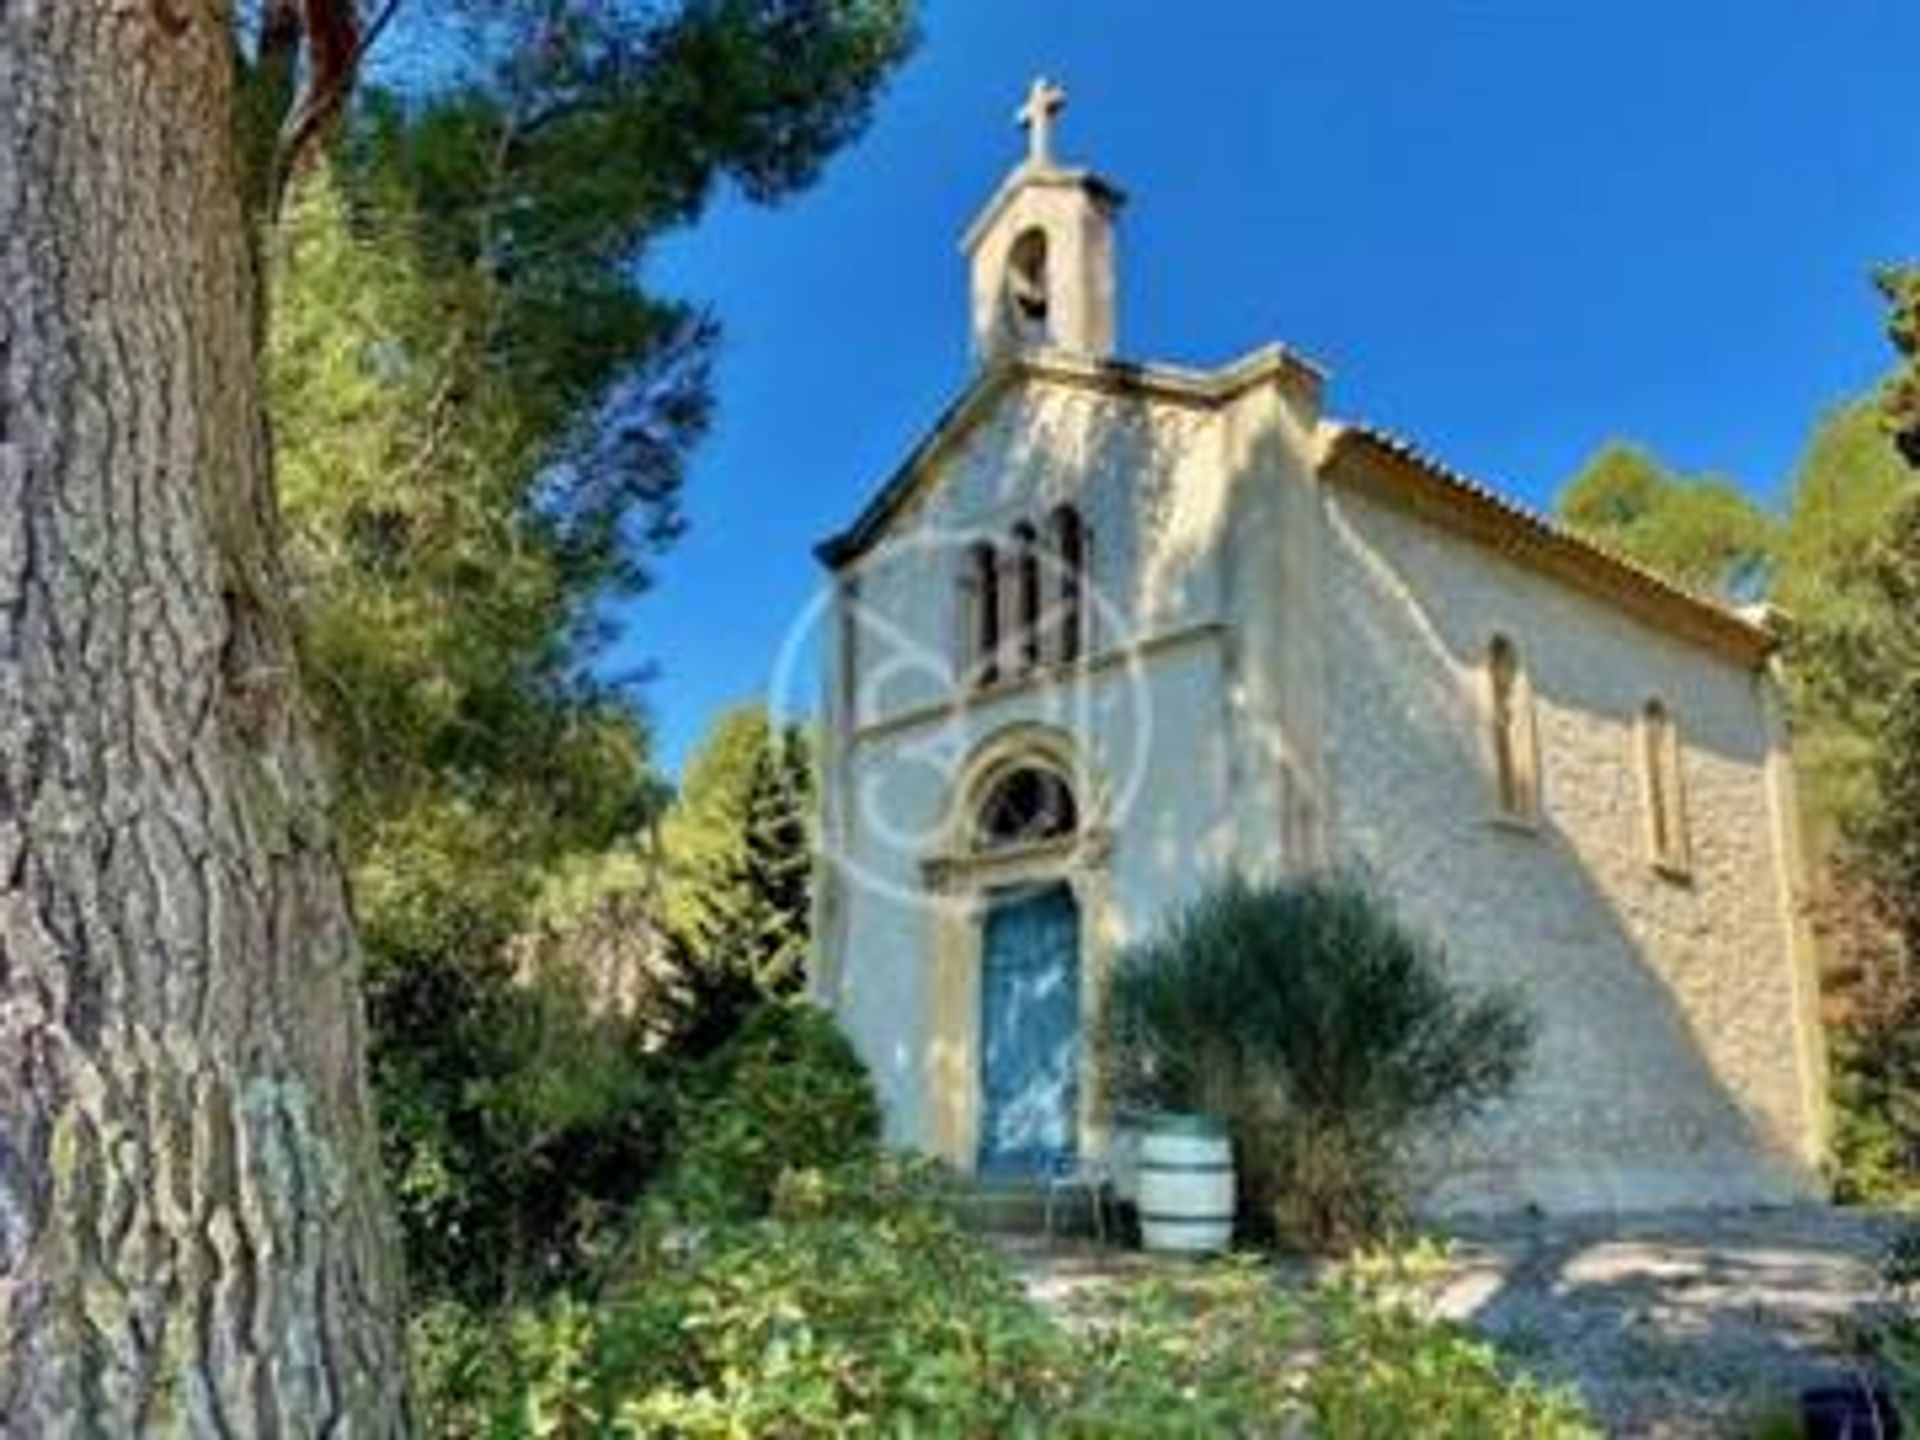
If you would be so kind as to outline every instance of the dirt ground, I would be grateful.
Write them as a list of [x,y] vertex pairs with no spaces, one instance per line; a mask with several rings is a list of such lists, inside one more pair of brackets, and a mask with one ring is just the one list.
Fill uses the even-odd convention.
[[[1678,1440],[1749,1433],[1757,1416],[1790,1414],[1800,1389],[1849,1375],[1848,1331],[1871,1317],[1878,1300],[1877,1262],[1901,1220],[1872,1212],[1809,1206],[1752,1211],[1670,1212],[1571,1219],[1517,1219],[1451,1227],[1452,1260],[1433,1297],[1438,1310],[1493,1338],[1518,1366],[1544,1378],[1576,1384],[1611,1434],[1643,1440]],[[1002,1240],[1003,1246],[1035,1299],[1068,1313],[1097,1306],[1099,1291],[1163,1264],[1133,1252],[1027,1238]]]

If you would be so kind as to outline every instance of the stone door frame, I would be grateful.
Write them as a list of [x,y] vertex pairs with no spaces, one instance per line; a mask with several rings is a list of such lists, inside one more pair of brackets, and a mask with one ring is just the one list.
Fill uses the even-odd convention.
[[[1019,724],[1000,730],[979,745],[953,785],[939,843],[920,863],[933,929],[931,1000],[923,1047],[925,1111],[922,1131],[932,1152],[966,1175],[976,1173],[979,1149],[982,1082],[980,1036],[985,923],[994,891],[1064,883],[1079,911],[1079,1013],[1076,1148],[1082,1158],[1105,1154],[1108,1123],[1096,1054],[1096,1029],[1114,948],[1115,923],[1111,892],[1112,835],[1101,822],[1099,792],[1068,734],[1050,726]],[[983,852],[973,845],[973,821],[979,803],[991,785],[1013,768],[1040,765],[1060,774],[1073,788],[1080,824],[1074,835]]]

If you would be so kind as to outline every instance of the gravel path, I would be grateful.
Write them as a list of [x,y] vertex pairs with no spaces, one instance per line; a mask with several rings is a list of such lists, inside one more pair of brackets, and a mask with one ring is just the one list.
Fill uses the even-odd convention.
[[1846,1374],[1848,1330],[1874,1313],[1879,1258],[1901,1222],[1884,1214],[1810,1206],[1747,1212],[1685,1212],[1456,1226],[1454,1271],[1439,1300],[1441,1310],[1496,1339],[1517,1362],[1542,1376],[1576,1383],[1615,1435],[1637,1437],[1687,1437],[1738,1434],[1738,1422],[1770,1407],[1791,1407],[1802,1387]]
[[[1845,1377],[1848,1329],[1874,1313],[1879,1256],[1902,1222],[1885,1214],[1811,1206],[1757,1211],[1670,1212],[1571,1219],[1519,1219],[1450,1226],[1454,1261],[1436,1293],[1437,1309],[1495,1339],[1516,1364],[1542,1377],[1577,1384],[1611,1434],[1641,1440],[1681,1440],[1742,1434],[1746,1422],[1766,1412],[1789,1413],[1802,1386]],[[1097,1308],[1100,1291],[1169,1262],[1078,1243],[1005,1238],[999,1242],[1035,1298],[1067,1316]]]

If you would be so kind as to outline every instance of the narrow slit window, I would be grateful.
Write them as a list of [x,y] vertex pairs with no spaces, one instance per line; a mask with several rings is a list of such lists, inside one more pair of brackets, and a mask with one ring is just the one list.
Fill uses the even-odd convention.
[[1496,807],[1504,818],[1532,822],[1539,813],[1538,774],[1530,691],[1517,648],[1504,636],[1496,636],[1488,647],[1487,666],[1490,697],[1490,738],[1493,754]]
[[1085,593],[1089,547],[1087,530],[1077,511],[1072,506],[1060,506],[1051,519],[1053,574],[1049,577],[1054,593],[1048,628],[1050,641],[1047,653],[1063,662],[1078,660],[1085,649],[1086,611]]
[[1031,525],[1023,522],[1014,529],[1015,579],[1015,611],[1012,656],[1014,667],[1023,671],[1037,665],[1041,655],[1041,632],[1043,601],[1042,578],[1042,561],[1037,533]]
[[962,670],[969,684],[980,685],[991,683],[997,676],[997,658],[1001,640],[1001,605],[999,569],[994,546],[981,541],[969,550],[961,581],[962,637]]
[[1640,729],[1641,755],[1650,857],[1656,868],[1673,873],[1685,873],[1689,865],[1689,847],[1682,781],[1681,754],[1677,723],[1662,701],[1652,698],[1643,706]]

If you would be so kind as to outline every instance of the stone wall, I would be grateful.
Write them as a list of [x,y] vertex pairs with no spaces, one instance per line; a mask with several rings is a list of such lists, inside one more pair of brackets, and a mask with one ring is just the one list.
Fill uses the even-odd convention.
[[[1424,1192],[1436,1208],[1563,1210],[1776,1200],[1808,1192],[1819,1142],[1820,1058],[1806,957],[1795,948],[1786,836],[1791,785],[1770,682],[1764,674],[1340,481],[1318,481],[1316,417],[1308,394],[1251,386],[1207,399],[1184,380],[1156,398],[1037,376],[1012,384],[977,422],[933,457],[928,482],[846,574],[831,667],[851,666],[851,683],[833,682],[820,985],[876,1074],[894,1143],[964,1152],[969,1068],[968,919],[932,893],[953,846],[957,783],[973,756],[1018,725],[1065,737],[1083,778],[1082,813],[1101,845],[1048,859],[1098,913],[1082,918],[1104,952],[1141,935],[1230,866],[1265,875],[1335,857],[1366,863],[1411,922],[1435,933],[1466,980],[1519,986],[1539,1019],[1538,1047],[1523,1092],[1467,1135],[1421,1155]],[[1091,640],[1082,663],[972,694],[959,688],[959,570],[969,542],[1006,536],[1066,501],[1078,507],[1093,533]],[[1483,659],[1496,632],[1517,644],[1534,694],[1543,796],[1539,824],[1520,828],[1494,815]],[[1644,703],[1657,696],[1679,724],[1692,862],[1684,877],[1651,864],[1636,724]],[[968,877],[975,900],[993,880]]]
[[[1219,557],[1223,496],[1217,416],[1192,406],[1160,406],[1065,385],[1035,385],[1010,395],[943,459],[939,479],[859,565],[851,734],[841,736],[836,812],[827,839],[831,931],[837,938],[827,998],[876,1074],[892,1142],[932,1148],[940,1142],[927,1056],[965,1027],[967,1016],[948,1013],[972,992],[938,985],[942,897],[928,893],[925,864],[947,850],[957,781],[973,755],[1011,727],[1034,726],[1068,734],[1085,781],[1080,799],[1086,824],[1112,835],[1099,859],[1102,914],[1082,923],[1112,946],[1134,937],[1232,863],[1234,844]],[[957,687],[959,564],[974,539],[1004,539],[1019,520],[1039,521],[1063,501],[1077,506],[1092,532],[1090,639],[1082,664],[970,694]]]
[[[1521,1094],[1458,1144],[1429,1154],[1432,1203],[1443,1208],[1588,1208],[1780,1200],[1806,1190],[1818,1138],[1818,1085],[1802,961],[1795,953],[1769,772],[1776,745],[1764,675],[1622,615],[1618,610],[1385,504],[1333,486],[1326,491],[1330,700],[1327,731],[1336,853],[1369,865],[1409,919],[1442,939],[1464,977],[1522,988],[1541,1025],[1533,1066]],[[1533,690],[1543,793],[1538,826],[1516,826],[1495,815],[1484,659],[1495,633],[1517,644]],[[1636,723],[1644,702],[1657,695],[1678,721],[1692,864],[1684,878],[1660,873],[1651,862]]]

